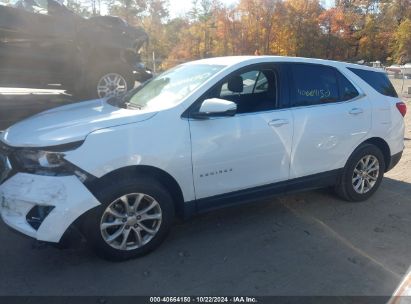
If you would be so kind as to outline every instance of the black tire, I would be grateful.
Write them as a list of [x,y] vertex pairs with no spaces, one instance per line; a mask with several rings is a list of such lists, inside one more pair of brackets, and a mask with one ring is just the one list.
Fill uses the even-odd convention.
[[[384,157],[380,149],[374,145],[370,144],[363,144],[357,148],[349,158],[341,176],[335,188],[337,194],[342,198],[347,201],[352,202],[358,202],[366,200],[372,196],[376,192],[380,185],[386,168]],[[359,193],[354,189],[353,180],[354,170],[357,165],[361,159],[367,155],[371,155],[377,158],[379,165],[379,169],[378,176],[375,183],[369,191],[365,193]]]
[[103,76],[108,74],[115,73],[121,75],[124,79],[127,85],[127,91],[128,91],[134,88],[135,80],[132,71],[131,67],[121,62],[108,64],[94,68],[87,76],[84,84],[80,83],[76,84],[76,87],[74,97],[77,99],[91,99],[100,98],[99,94],[98,96],[97,86],[100,80]]
[[[121,261],[142,256],[150,252],[160,245],[167,235],[173,223],[175,211],[172,197],[164,187],[154,179],[142,178],[128,178],[112,181],[103,186],[98,187],[94,194],[98,200],[103,204],[89,211],[83,219],[82,228],[83,233],[97,255],[105,259],[116,261]],[[104,240],[100,227],[102,217],[107,207],[114,201],[120,197],[130,193],[142,193],[150,196],[156,200],[160,206],[162,217],[160,226],[156,234],[148,243],[137,248],[130,250],[115,249]]]

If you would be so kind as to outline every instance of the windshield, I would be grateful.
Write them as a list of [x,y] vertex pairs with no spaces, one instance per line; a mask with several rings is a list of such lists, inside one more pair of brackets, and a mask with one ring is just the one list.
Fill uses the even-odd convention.
[[148,83],[129,98],[128,103],[131,107],[135,107],[140,109],[147,108],[168,108],[177,105],[186,97],[207,80],[221,70],[225,66],[217,65],[195,64],[188,65],[181,65],[163,73]]

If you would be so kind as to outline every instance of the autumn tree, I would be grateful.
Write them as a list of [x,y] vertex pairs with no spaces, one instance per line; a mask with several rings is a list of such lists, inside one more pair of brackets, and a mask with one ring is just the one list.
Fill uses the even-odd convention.
[[121,17],[131,25],[142,26],[150,35],[150,42],[145,50],[144,59],[151,64],[153,51],[158,61],[157,66],[164,69],[185,61],[214,56],[239,55],[253,55],[257,49],[259,54],[313,57],[352,61],[364,60],[369,61],[379,60],[386,63],[411,61],[411,45],[411,0],[336,0],[334,6],[330,8],[322,7],[319,0],[241,0],[229,6],[220,0],[193,0],[191,9],[184,17],[170,18],[168,10],[169,0],[89,0],[96,4],[83,6],[79,0],[68,0],[68,6],[85,16],[89,16],[100,12],[96,8],[101,1],[106,5],[110,14]]
[[290,38],[289,38],[292,43],[289,53],[294,56],[317,57],[321,57],[321,46],[320,42],[321,30],[318,22],[318,18],[323,9],[317,0],[290,0],[285,1],[287,12],[285,20],[283,21],[286,27],[286,30],[289,34]]
[[394,56],[397,63],[405,63],[411,61],[411,19],[405,18],[398,27],[395,33],[394,52]]

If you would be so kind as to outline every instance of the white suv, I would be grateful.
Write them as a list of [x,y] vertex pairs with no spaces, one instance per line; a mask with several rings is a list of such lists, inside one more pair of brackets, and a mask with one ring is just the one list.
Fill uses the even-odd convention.
[[353,64],[313,59],[261,56],[214,58],[183,64],[164,73],[121,98],[94,100],[61,107],[41,113],[14,125],[1,134],[0,184],[1,216],[7,225],[38,240],[58,243],[71,227],[78,227],[100,255],[113,259],[127,259],[145,254],[160,244],[170,228],[175,214],[185,218],[200,212],[287,192],[333,186],[341,197],[349,201],[361,201],[370,197],[379,187],[384,173],[398,163],[403,150],[405,104],[399,100],[393,87],[383,71]]

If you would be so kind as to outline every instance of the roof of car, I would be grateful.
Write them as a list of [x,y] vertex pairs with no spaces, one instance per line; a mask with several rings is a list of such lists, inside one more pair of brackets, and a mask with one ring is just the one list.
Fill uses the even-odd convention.
[[311,58],[298,57],[280,56],[227,56],[225,57],[216,57],[203,59],[190,62],[187,64],[209,64],[229,66],[238,65],[236,64],[245,63],[250,64],[264,62],[294,62],[311,63],[322,64],[337,67],[347,67],[367,70],[379,72],[384,72],[383,70],[363,65],[350,63],[339,61]]

